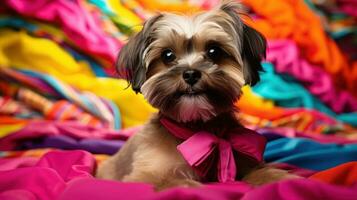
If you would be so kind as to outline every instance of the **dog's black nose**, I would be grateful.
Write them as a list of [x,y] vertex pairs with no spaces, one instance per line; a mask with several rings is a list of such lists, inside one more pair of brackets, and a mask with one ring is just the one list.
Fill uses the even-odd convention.
[[201,77],[201,72],[197,70],[191,69],[184,71],[183,74],[183,78],[187,84],[193,85],[198,82],[198,81]]

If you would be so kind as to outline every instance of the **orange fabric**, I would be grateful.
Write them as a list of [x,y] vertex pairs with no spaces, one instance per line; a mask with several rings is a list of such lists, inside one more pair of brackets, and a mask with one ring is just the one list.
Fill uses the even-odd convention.
[[0,116],[0,124],[4,125],[5,127],[5,124],[24,124],[28,123],[28,120],[19,119],[14,117],[6,116]]
[[311,179],[315,179],[328,183],[336,184],[338,185],[351,186],[357,183],[357,162],[355,161],[356,162],[351,162],[343,164],[333,168],[328,169],[324,171],[319,172],[309,177]]
[[257,116],[264,119],[271,120],[281,117],[286,113],[284,109],[276,106],[270,101],[269,100],[265,100],[258,96],[254,94],[253,93],[250,88],[245,87],[244,89],[243,87],[243,94],[241,97],[235,104],[238,108],[241,114],[242,113],[243,113],[254,116]]
[[334,79],[336,86],[347,89],[357,97],[357,64],[348,63],[346,59],[333,40],[327,36],[323,28],[323,24],[317,15],[310,10],[303,0],[272,0],[267,2],[266,0],[243,0],[243,3],[252,9],[258,15],[258,19],[252,23],[248,21],[246,22],[261,32],[269,39],[291,39],[295,41],[301,50],[301,53],[312,63],[319,65],[325,69]]
[[142,4],[145,9],[155,11],[161,11],[178,12],[187,13],[198,11],[200,10],[200,8],[191,4],[187,2],[179,2],[175,3],[171,2],[168,3],[163,1],[157,0],[138,0],[138,2]]

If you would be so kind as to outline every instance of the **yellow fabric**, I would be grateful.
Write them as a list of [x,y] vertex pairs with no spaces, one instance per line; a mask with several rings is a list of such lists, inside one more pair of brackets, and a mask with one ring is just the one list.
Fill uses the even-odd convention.
[[135,31],[139,31],[141,28],[142,21],[136,14],[129,10],[121,4],[121,2],[117,0],[108,0],[108,3],[109,5],[113,11],[115,13],[119,16],[124,18],[125,24],[126,24],[132,27]]
[[53,75],[56,77],[60,77],[66,75],[72,76],[74,74],[80,74],[80,76],[94,76],[90,68],[81,66],[74,60],[72,56],[62,49],[60,46],[48,39],[36,38],[27,35],[26,32],[18,32],[7,29],[0,29],[0,44],[1,48],[0,57],[0,65],[14,66],[23,69],[33,69]]
[[96,78],[87,64],[83,63],[80,64],[73,59],[72,56],[65,51],[57,44],[48,39],[40,38],[36,38],[28,35],[24,32],[17,32],[12,30],[4,29],[0,31],[0,67],[9,66],[22,69],[29,69],[34,70],[51,75],[81,90],[85,90],[90,91],[100,96],[113,100],[118,106],[122,115],[123,126],[124,128],[144,123],[155,110],[147,103],[141,95],[136,95],[130,88],[126,89],[127,85],[126,81],[112,78]]
[[22,124],[15,124],[13,125],[7,124],[3,125],[0,125],[0,138],[2,138],[10,134],[23,128],[24,125]]
[[274,102],[270,100],[264,99],[258,95],[253,92],[250,86],[244,86],[242,89],[243,94],[242,96],[237,103],[238,107],[241,106],[245,105],[252,104],[252,106],[263,109],[269,109],[274,108]]

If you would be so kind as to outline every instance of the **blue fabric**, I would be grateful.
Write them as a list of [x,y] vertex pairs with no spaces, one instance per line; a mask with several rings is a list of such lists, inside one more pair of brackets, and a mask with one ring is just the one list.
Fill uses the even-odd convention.
[[267,143],[266,150],[264,155],[264,159],[268,162],[286,163],[300,167],[313,170],[323,170],[348,162],[353,161],[357,161],[357,144],[338,145],[336,144],[322,144],[309,139],[301,138],[279,138],[281,139],[272,140]]

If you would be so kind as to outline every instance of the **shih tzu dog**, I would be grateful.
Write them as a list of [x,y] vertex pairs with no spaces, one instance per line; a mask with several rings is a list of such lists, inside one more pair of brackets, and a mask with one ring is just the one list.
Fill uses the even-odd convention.
[[134,91],[141,92],[150,104],[159,110],[141,130],[130,138],[117,154],[102,163],[98,169],[96,177],[131,182],[144,182],[153,184],[158,190],[175,186],[196,186],[205,181],[218,181],[223,182],[241,180],[254,185],[258,185],[283,179],[297,177],[284,171],[266,166],[261,159],[266,142],[260,135],[241,126],[235,115],[236,111],[234,104],[241,96],[241,88],[246,84],[253,85],[259,81],[259,73],[262,69],[260,62],[265,57],[266,45],[266,40],[261,34],[244,23],[240,17],[240,3],[223,1],[220,6],[210,11],[199,13],[193,16],[186,16],[169,13],[162,13],[148,20],[141,31],[131,38],[127,44],[122,48],[117,61],[118,71],[124,72]]

